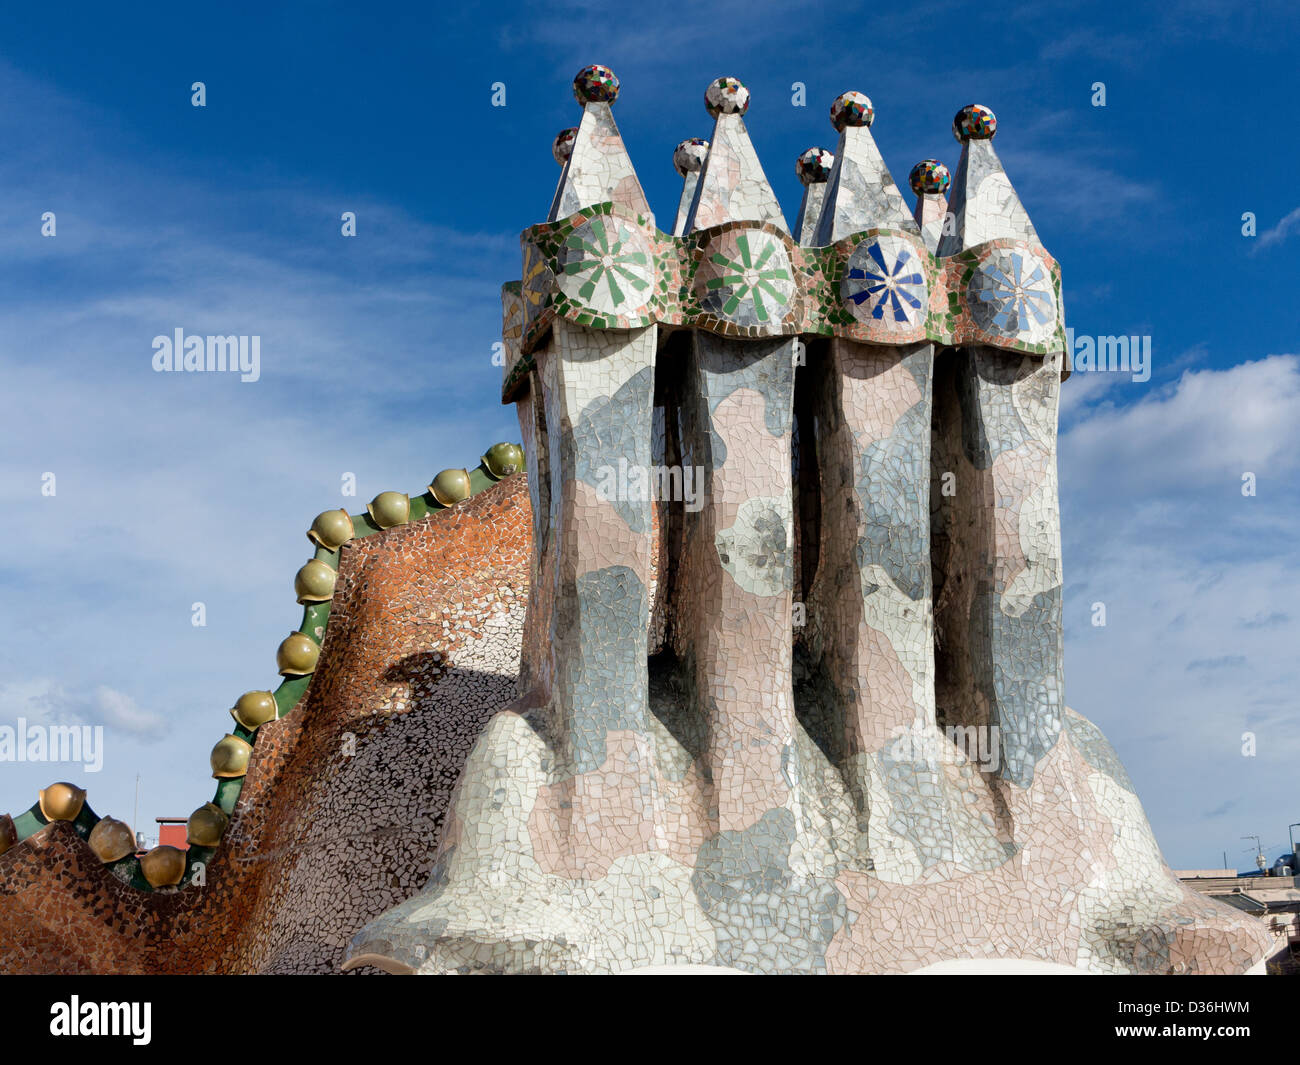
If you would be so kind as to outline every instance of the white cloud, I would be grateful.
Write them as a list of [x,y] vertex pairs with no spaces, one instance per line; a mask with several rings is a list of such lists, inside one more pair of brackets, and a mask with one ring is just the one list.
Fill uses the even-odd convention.
[[[1300,526],[1296,448],[1300,441],[1300,358],[1279,354],[1219,370],[1194,370],[1135,404],[1084,409],[1059,441],[1066,589],[1066,676],[1068,702],[1103,728],[1130,770],[1167,856],[1177,865],[1215,864],[1226,846],[1232,861],[1238,835],[1256,831],[1274,835],[1287,820],[1288,780],[1300,751],[1300,676],[1294,649],[1299,641],[1300,553],[1293,531]],[[1259,473],[1259,496],[1244,497],[1240,489],[1243,469]],[[1106,627],[1091,625],[1094,603],[1106,604]],[[1242,756],[1243,736],[1253,733],[1258,754]]]
[[10,724],[22,716],[30,725],[80,725],[99,726],[148,741],[159,739],[169,731],[170,723],[164,715],[141,707],[132,696],[101,684],[82,692],[46,678],[35,678],[0,684],[0,724]]
[[1238,365],[1225,370],[1186,371],[1176,382],[1131,405],[1103,409],[1073,425],[1061,439],[1062,451],[1078,457],[1077,476],[1070,489],[1094,499],[1097,495],[1114,497],[1119,488],[1141,489],[1142,500],[1162,498],[1175,489],[1212,490],[1215,484],[1240,484],[1241,473],[1249,471],[1262,478],[1294,472],[1300,459],[1300,357],[1288,353]]
[[[160,154],[123,150],[115,121],[76,101],[59,100],[0,63],[0,87],[31,99],[33,106],[0,116],[15,150],[0,161],[0,231],[6,233],[0,283],[0,498],[6,514],[0,625],[0,717],[104,725],[110,741],[108,771],[95,780],[93,802],[101,813],[130,811],[135,773],[144,775],[144,812],[184,815],[211,794],[207,751],[232,724],[226,711],[243,690],[277,686],[274,649],[301,618],[291,577],[312,552],[304,533],[316,512],[344,504],[355,513],[381,490],[419,491],[441,467],[469,465],[496,439],[518,439],[514,413],[497,400],[501,369],[491,365],[491,343],[500,336],[499,283],[519,268],[517,234],[450,230],[367,198],[225,170],[218,182],[176,172]],[[262,379],[254,384],[206,374],[158,374],[151,370],[152,338],[180,326],[189,332],[262,336]],[[25,808],[48,768],[6,765],[0,810]],[[58,237],[44,240],[33,222],[51,203],[60,204]],[[338,231],[341,207],[358,211],[360,237],[345,240]],[[206,603],[207,626],[191,626],[191,603]],[[358,496],[340,497],[344,472],[356,474]],[[57,496],[41,495],[41,475],[57,475]],[[32,127],[58,130],[59,137],[31,137]]]
[[1258,252],[1287,239],[1293,232],[1300,231],[1300,206],[1288,213],[1271,228],[1259,234],[1251,251]]

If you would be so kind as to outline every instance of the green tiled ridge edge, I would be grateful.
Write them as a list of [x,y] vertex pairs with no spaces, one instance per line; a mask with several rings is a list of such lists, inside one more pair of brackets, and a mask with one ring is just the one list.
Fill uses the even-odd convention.
[[[278,719],[285,717],[299,704],[309,687],[313,675],[286,676],[274,693]],[[330,601],[305,604],[301,623],[295,631],[306,635],[320,646],[323,642],[330,614]],[[26,811],[12,817],[17,837],[15,847],[50,823],[43,815],[38,801]],[[212,801],[228,815],[232,815],[242,790],[244,777],[219,779]],[[427,488],[421,495],[411,497],[409,518],[401,527],[452,508],[442,506]],[[146,893],[157,890],[144,877],[137,857],[133,854],[109,865],[111,870],[128,872],[130,885]],[[190,886],[196,866],[206,865],[218,849],[190,846],[186,852],[186,870],[179,887]],[[479,465],[469,472],[469,499],[500,482],[481,460]],[[86,840],[101,819],[85,801],[77,818],[71,823],[77,835]],[[354,530],[353,540],[384,531],[374,523],[367,511],[351,516]],[[317,545],[313,557],[338,570],[342,548],[331,550]],[[233,720],[229,732],[255,746],[257,730],[248,730]]]

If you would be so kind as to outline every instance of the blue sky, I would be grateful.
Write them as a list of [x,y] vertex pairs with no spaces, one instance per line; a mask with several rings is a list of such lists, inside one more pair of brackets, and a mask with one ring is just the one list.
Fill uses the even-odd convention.
[[[1079,335],[1149,334],[1154,372],[1145,384],[1118,374],[1077,374],[1064,386],[1060,464],[1065,549],[1068,702],[1104,728],[1131,771],[1166,855],[1174,866],[1249,865],[1247,834],[1261,834],[1272,858],[1285,844],[1300,748],[1299,701],[1300,355],[1293,290],[1300,240],[1293,55],[1300,22],[1293,5],[1219,2],[1112,8],[1088,3],[871,5],[715,2],[711,4],[483,6],[285,4],[272,11],[136,5],[0,12],[0,491],[8,540],[0,568],[0,719],[105,724],[105,769],[0,764],[0,809],[24,810],[51,778],[81,779],[98,811],[130,819],[136,772],[142,774],[140,820],[187,813],[211,795],[206,756],[240,691],[275,685],[273,649],[298,621],[291,576],[310,552],[302,532],[318,510],[422,486],[440,467],[473,463],[487,443],[519,435],[512,411],[498,404],[499,283],[519,275],[518,231],[544,217],[557,176],[550,140],[579,117],[569,81],[589,61],[612,65],[624,84],[615,112],[653,208],[670,219],[680,187],[670,152],[683,137],[710,135],[701,95],[710,78],[732,73],[752,89],[748,127],[789,220],[799,205],[793,159],[810,144],[835,145],[826,109],[840,91],[866,91],[878,112],[873,133],[899,181],[924,156],[956,164],[951,115],[974,100],[997,111],[999,153],[1047,248],[1063,263],[1068,321]],[[151,338],[174,331],[262,336],[262,379],[153,373]],[[357,212],[358,237],[340,237],[341,212]],[[344,472],[357,474],[358,499],[339,497]],[[207,107],[190,106],[192,82],[206,83]],[[43,212],[56,212],[57,237],[40,236]],[[194,601],[207,604],[207,626],[189,624]],[[1242,473],[1256,474],[1258,495],[1241,496]],[[1241,235],[1245,211],[1256,212],[1258,236]],[[492,83],[506,85],[506,107],[491,107]],[[57,474],[57,496],[40,494],[44,472]],[[1097,601],[1108,606],[1104,629],[1089,623]],[[1242,733],[1255,733],[1257,755],[1242,757]],[[792,106],[793,83],[806,85],[807,107]],[[1107,106],[1090,104],[1100,80]]]

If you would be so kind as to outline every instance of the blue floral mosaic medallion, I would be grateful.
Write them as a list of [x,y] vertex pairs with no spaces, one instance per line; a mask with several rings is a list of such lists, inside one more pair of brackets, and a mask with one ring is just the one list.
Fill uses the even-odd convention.
[[1035,344],[1046,341],[1056,330],[1057,309],[1051,273],[1046,264],[1034,254],[1021,249],[992,248],[980,261],[968,285],[967,296],[971,317],[979,328],[988,334]]
[[863,240],[854,250],[847,261],[841,285],[842,298],[856,319],[865,323],[875,323],[887,329],[912,330],[926,318],[928,303],[928,288],[922,260],[915,246],[901,237],[885,234]]

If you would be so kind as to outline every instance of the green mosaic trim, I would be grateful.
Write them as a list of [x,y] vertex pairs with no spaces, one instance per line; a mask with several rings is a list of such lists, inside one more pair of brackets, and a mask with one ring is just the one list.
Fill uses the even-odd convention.
[[[653,324],[701,329],[725,335],[752,338],[788,335],[835,336],[862,342],[902,346],[928,340],[945,346],[978,345],[1042,357],[1065,350],[1060,267],[1042,247],[1012,240],[993,240],[941,260],[926,249],[917,234],[886,226],[855,233],[827,247],[803,248],[772,223],[729,222],[677,238],[661,231],[648,218],[609,202],[590,206],[564,219],[531,227],[521,235],[524,257],[524,279],[503,289],[503,338],[509,355],[503,382],[503,403],[517,400],[556,317],[593,329],[639,329]],[[1022,339],[1032,331],[1021,327],[1018,334],[981,329],[968,303],[971,280],[982,265],[1000,248],[1032,256],[1049,269],[1055,319],[1044,340]],[[908,309],[906,323],[858,315],[843,293],[851,256],[872,244],[907,250],[908,273],[923,276],[926,305]],[[734,249],[747,252],[749,243],[763,245],[774,258],[787,261],[794,290],[787,298],[767,283],[745,275]],[[710,294],[730,284],[743,295],[716,309],[705,305]],[[644,292],[631,283],[641,277],[640,249],[645,249],[654,274]],[[733,312],[747,300],[752,304],[749,319]],[[784,279],[785,269],[769,273]]]

